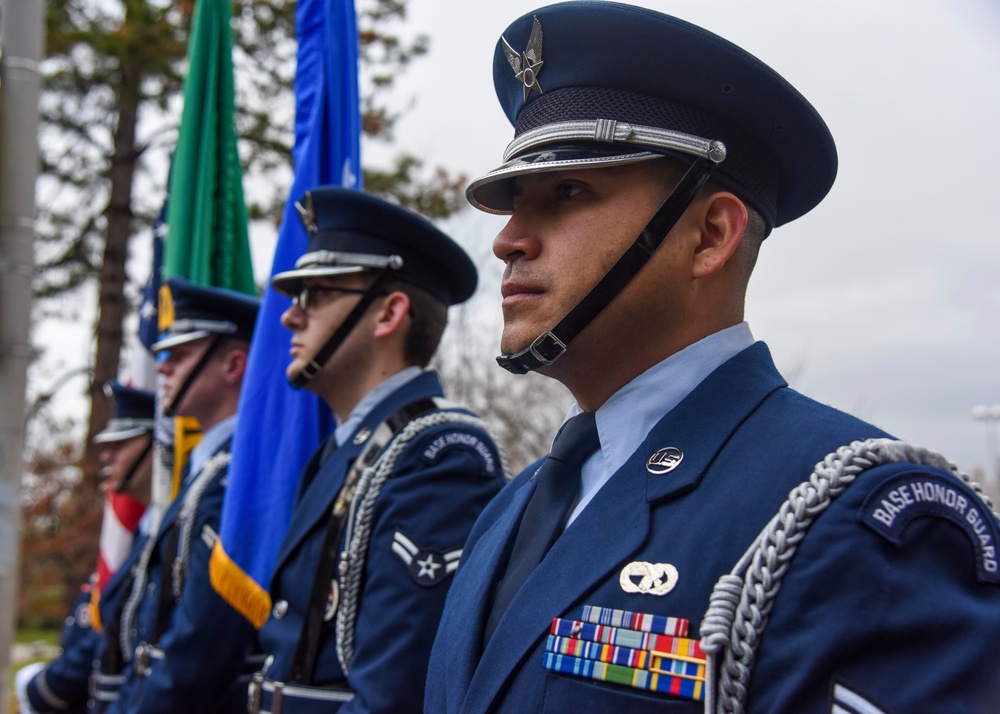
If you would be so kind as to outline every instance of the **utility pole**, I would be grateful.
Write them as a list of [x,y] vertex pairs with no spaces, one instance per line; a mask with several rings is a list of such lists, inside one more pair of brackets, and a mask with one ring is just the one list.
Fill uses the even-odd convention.
[[985,422],[986,432],[987,464],[985,480],[991,485],[990,495],[992,497],[1000,493],[1000,452],[998,452],[997,425],[1000,420],[1000,405],[978,405],[971,410],[973,418]]
[[0,178],[0,571],[0,711],[9,711],[7,687],[14,628],[19,577],[20,519],[19,488],[23,470],[23,426],[26,374],[29,357],[29,328],[32,288],[35,199],[35,184],[38,167],[37,135],[40,89],[39,63],[42,55],[44,0],[0,0]]

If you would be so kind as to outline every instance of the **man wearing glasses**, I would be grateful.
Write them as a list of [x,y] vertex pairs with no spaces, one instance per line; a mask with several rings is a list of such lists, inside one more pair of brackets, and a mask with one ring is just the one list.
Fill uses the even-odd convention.
[[444,402],[438,375],[427,368],[447,323],[447,308],[472,296],[478,278],[471,260],[453,241],[420,216],[362,192],[322,186],[305,195],[298,208],[310,236],[309,248],[292,270],[274,276],[273,287],[294,299],[281,321],[292,332],[288,381],[319,395],[333,410],[339,426],[314,455],[301,477],[291,523],[278,555],[271,587],[273,611],[259,633],[267,659],[251,690],[252,712],[402,712],[422,710],[426,664],[446,594],[473,521],[506,480],[500,454],[482,421],[469,411]]

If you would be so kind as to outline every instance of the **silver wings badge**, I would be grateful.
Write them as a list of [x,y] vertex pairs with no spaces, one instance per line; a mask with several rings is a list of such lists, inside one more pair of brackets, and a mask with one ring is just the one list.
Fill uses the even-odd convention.
[[302,200],[294,204],[302,223],[310,235],[314,235],[318,232],[318,228],[315,223],[316,215],[313,203],[311,192],[307,192]]
[[542,30],[538,19],[534,18],[532,30],[524,53],[520,54],[512,48],[505,38],[501,36],[501,39],[505,54],[515,74],[516,78],[522,82],[525,101],[531,91],[537,91],[540,95],[543,91],[538,82],[537,77],[543,67],[542,54]]

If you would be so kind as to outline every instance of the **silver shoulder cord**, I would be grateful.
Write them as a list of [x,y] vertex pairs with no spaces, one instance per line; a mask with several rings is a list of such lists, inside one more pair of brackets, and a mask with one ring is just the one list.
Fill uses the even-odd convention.
[[231,461],[231,452],[227,450],[215,454],[206,461],[195,481],[190,488],[181,509],[178,519],[180,535],[176,558],[172,567],[172,593],[178,600],[182,595],[183,583],[188,571],[193,530],[197,519],[197,511],[205,490]]
[[[131,591],[122,612],[122,624],[119,634],[119,643],[124,661],[131,661],[135,645],[132,640],[135,633],[135,619],[139,603],[146,588],[149,562],[158,540],[157,534],[151,534],[144,545],[136,566],[136,574],[133,580]],[[214,455],[207,461],[186,495],[179,519],[182,527],[181,540],[182,547],[177,548],[179,553],[189,553],[190,532],[195,520],[194,515],[204,490],[224,466],[228,465],[231,455],[228,451]],[[180,588],[176,583],[180,571],[186,570],[187,558],[183,555],[176,559],[173,565],[173,573],[175,583],[173,593],[176,598],[180,596]]]
[[953,474],[971,487],[980,497],[996,519],[1000,519],[981,487],[940,454],[908,443],[884,438],[853,442],[826,456],[816,467],[809,479],[793,489],[776,514],[730,573],[719,578],[710,598],[710,604],[700,628],[701,645],[706,654],[705,713],[710,714],[744,714],[749,683],[755,662],[756,651],[781,584],[799,544],[812,524],[863,471],[892,462],[904,462],[935,467]]
[[[388,446],[374,463],[362,472],[349,510],[344,550],[338,563],[340,602],[336,615],[336,647],[338,659],[344,675],[347,675],[354,656],[355,628],[364,567],[371,535],[375,504],[385,482],[389,477],[406,446],[421,432],[429,428],[448,423],[474,427],[492,435],[486,423],[478,417],[445,409],[411,420]],[[506,475],[506,465],[501,452],[500,469]]]
[[155,547],[156,539],[155,534],[150,534],[143,545],[143,549],[137,562],[131,590],[122,612],[119,636],[119,643],[121,654],[125,662],[131,662],[135,646],[133,641],[134,635],[136,610],[142,595],[145,591],[149,560]]

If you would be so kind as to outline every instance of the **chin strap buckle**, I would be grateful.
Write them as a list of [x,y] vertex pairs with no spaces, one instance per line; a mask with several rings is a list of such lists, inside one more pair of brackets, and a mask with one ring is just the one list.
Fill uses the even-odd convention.
[[307,364],[295,375],[289,379],[289,383],[293,388],[297,389],[301,388],[315,377],[322,369],[322,365],[313,360]]
[[552,332],[548,331],[536,338],[529,347],[513,355],[501,355],[495,358],[501,367],[514,374],[524,374],[528,372],[553,363],[566,351],[567,345]]

